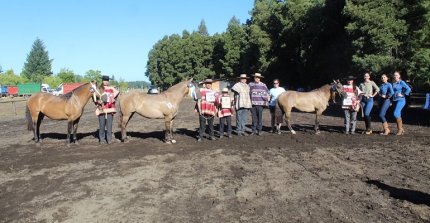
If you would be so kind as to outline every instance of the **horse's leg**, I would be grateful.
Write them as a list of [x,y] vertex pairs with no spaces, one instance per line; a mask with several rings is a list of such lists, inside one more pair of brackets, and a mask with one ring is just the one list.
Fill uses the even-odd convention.
[[127,134],[126,131],[126,127],[129,121],[133,115],[135,113],[126,113],[128,114],[123,113],[122,115],[121,126],[121,140],[126,143],[128,142]]
[[73,121],[68,121],[67,135],[66,144],[69,148],[70,146],[71,139],[71,135],[73,127]]
[[165,120],[165,139],[164,139],[166,143],[171,143],[172,138],[171,137],[171,129],[170,131],[171,125],[171,119],[170,121],[167,117]]
[[37,117],[36,126],[35,125],[36,129],[35,127],[36,131],[36,143],[40,143],[42,139],[41,140],[40,130],[40,126],[42,121],[44,117],[44,114],[43,113],[39,113]]
[[315,113],[316,114],[315,121],[315,127],[314,125],[315,134],[320,134],[319,125],[319,123],[318,118],[320,114],[319,113],[317,109]]
[[78,125],[80,118],[79,118],[73,122],[73,142],[78,145],[79,144],[77,138],[77,131]]
[[286,108],[285,115],[285,119],[287,126],[291,132],[292,134],[296,134],[296,133],[292,128],[290,122],[291,112],[291,108],[287,109]]
[[173,118],[170,122],[169,129],[171,141],[172,143],[176,143],[176,141],[173,136]]

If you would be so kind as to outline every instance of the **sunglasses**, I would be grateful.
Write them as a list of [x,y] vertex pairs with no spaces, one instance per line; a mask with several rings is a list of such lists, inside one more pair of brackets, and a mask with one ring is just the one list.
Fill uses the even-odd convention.
[[280,84],[276,82],[275,82],[272,84]]

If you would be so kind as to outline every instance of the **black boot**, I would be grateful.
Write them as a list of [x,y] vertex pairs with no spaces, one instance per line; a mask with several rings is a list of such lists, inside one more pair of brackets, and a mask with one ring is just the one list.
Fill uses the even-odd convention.
[[371,122],[371,117],[369,116],[364,117],[366,118],[366,130],[365,134],[369,134],[368,135],[372,133]]

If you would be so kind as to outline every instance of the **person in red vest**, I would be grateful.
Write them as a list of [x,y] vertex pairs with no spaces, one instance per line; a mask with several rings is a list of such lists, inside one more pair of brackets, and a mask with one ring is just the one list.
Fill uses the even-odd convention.
[[218,110],[219,124],[220,122],[219,129],[219,134],[220,134],[219,138],[223,138],[224,134],[224,125],[227,124],[227,134],[228,138],[232,138],[232,131],[231,118],[233,111],[233,99],[234,98],[230,97],[228,88],[223,88],[222,91],[222,95],[218,96],[216,99],[216,106]]
[[99,88],[101,94],[100,98],[97,102],[96,115],[98,116],[99,124],[99,144],[103,144],[107,142],[108,144],[112,143],[112,129],[113,117],[116,111],[115,108],[115,98],[119,95],[119,91],[109,84],[109,76],[102,76],[102,83]]
[[216,102],[217,92],[212,89],[212,79],[205,79],[204,84],[204,88],[200,89],[201,94],[201,98],[198,99],[197,104],[197,111],[199,114],[199,135],[197,141],[202,141],[206,128],[206,123],[208,124],[209,130],[209,140],[215,140],[214,133],[214,124],[213,124],[216,113],[215,100]]
[[344,114],[345,134],[355,134],[357,119],[357,113],[360,107],[359,95],[363,92],[358,88],[354,82],[355,78],[356,77],[350,76],[349,75],[346,79],[347,81],[347,85],[343,85],[343,89],[342,96],[343,94],[342,109],[344,110]]

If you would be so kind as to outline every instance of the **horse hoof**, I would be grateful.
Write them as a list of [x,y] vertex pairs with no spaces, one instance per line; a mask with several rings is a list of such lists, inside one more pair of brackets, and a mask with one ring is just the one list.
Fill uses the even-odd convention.
[[172,138],[171,143],[175,144],[176,142],[177,141],[173,139]]
[[81,144],[77,141],[75,141],[74,143],[75,145],[79,145]]
[[172,144],[172,142],[170,141],[166,141],[166,144]]
[[36,142],[35,144],[37,148],[38,146],[38,148],[41,147],[41,143],[40,142]]
[[319,131],[316,131],[315,134],[318,135],[322,132]]
[[294,136],[296,133],[293,129],[291,132]]
[[72,146],[70,145],[72,144],[68,143],[66,144],[67,148],[70,148]]

